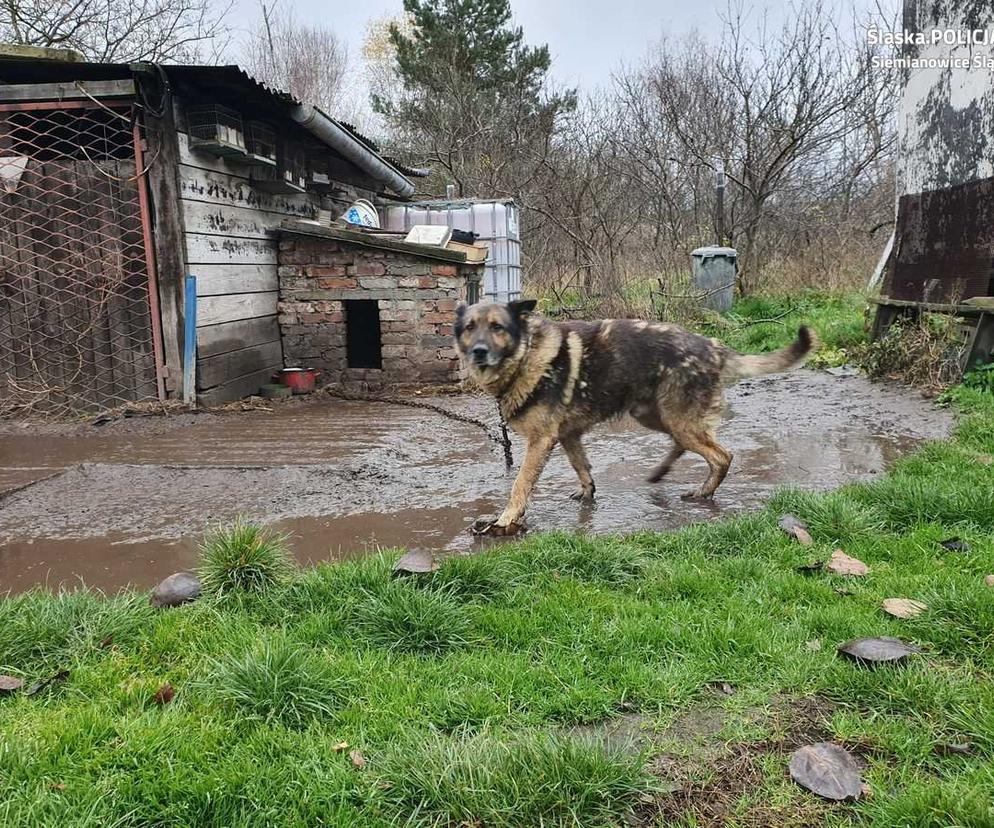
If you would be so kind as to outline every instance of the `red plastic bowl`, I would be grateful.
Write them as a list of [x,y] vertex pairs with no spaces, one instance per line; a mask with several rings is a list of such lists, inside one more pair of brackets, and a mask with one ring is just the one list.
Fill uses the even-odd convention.
[[292,389],[293,394],[299,395],[314,392],[316,380],[321,373],[308,368],[285,368],[274,374],[274,379]]

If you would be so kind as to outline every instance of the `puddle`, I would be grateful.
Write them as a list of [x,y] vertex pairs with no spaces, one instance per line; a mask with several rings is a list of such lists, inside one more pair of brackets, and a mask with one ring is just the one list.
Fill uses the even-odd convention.
[[[322,398],[263,411],[123,421],[98,428],[83,425],[29,429],[8,425],[0,432],[0,591],[85,584],[111,591],[128,583],[145,588],[173,571],[194,566],[198,539],[206,527],[241,516],[292,534],[293,551],[302,564],[363,554],[376,545],[466,550],[473,547],[466,528],[476,515],[501,511],[514,476],[505,471],[501,453],[478,428],[418,409]],[[728,393],[730,409],[718,436],[736,457],[714,504],[684,503],[678,494],[704,479],[706,467],[698,457],[686,455],[660,485],[645,484],[644,476],[668,448],[668,439],[625,420],[596,429],[585,441],[598,488],[598,502],[587,507],[568,500],[576,479],[562,451],[556,451],[540,481],[529,514],[530,528],[618,532],[670,528],[758,507],[780,485],[824,489],[877,474],[925,440],[946,435],[952,415],[897,389],[805,370],[790,375],[744,382]],[[469,395],[432,399],[436,405],[489,422],[498,428],[492,400]],[[515,441],[515,460],[520,461],[524,446]]]

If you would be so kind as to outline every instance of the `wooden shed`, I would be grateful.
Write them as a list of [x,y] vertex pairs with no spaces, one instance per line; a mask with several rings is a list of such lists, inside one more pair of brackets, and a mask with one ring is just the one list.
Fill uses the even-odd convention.
[[277,317],[279,228],[286,222],[338,216],[356,199],[406,199],[415,191],[409,177],[420,174],[381,154],[373,142],[323,112],[260,83],[235,66],[161,66],[149,64],[95,64],[6,55],[0,49],[0,415],[23,411],[82,412],[135,400],[178,397],[183,391],[184,276],[196,275],[196,392],[201,403],[214,404],[255,392],[285,362]]

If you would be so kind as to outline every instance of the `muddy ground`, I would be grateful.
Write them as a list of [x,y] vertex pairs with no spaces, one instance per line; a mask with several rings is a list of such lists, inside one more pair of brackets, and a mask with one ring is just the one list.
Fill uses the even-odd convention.
[[[360,554],[379,545],[467,551],[474,544],[466,529],[476,515],[499,512],[514,475],[506,472],[501,450],[479,428],[421,410],[378,403],[343,401],[324,396],[242,413],[176,415],[122,420],[103,425],[41,426],[8,423],[0,426],[0,591],[78,584],[112,590],[126,584],[144,587],[195,562],[197,539],[206,527],[242,516],[292,533],[294,551],[301,563]],[[565,456],[557,450],[539,484],[528,519],[531,530],[562,529],[613,532],[670,528],[757,507],[778,487],[788,483],[821,490],[880,473],[924,440],[946,435],[952,416],[913,394],[860,379],[806,370],[784,376],[744,381],[728,392],[729,410],[719,438],[736,454],[731,471],[712,504],[684,503],[678,494],[705,477],[703,460],[687,455],[660,485],[648,485],[643,478],[669,446],[667,438],[626,421],[603,426],[586,439],[598,491],[596,504],[585,507],[567,499],[576,482]],[[468,395],[432,398],[433,404],[487,421],[497,431],[496,410],[488,398]],[[515,459],[520,461],[522,446],[515,440]]]

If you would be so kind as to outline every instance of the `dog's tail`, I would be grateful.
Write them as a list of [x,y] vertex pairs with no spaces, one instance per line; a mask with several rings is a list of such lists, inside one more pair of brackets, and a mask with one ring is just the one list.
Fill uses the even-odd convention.
[[812,352],[819,344],[816,334],[807,326],[800,326],[796,339],[788,346],[766,354],[756,355],[748,355],[733,353],[726,363],[724,373],[729,381],[736,381],[743,378],[787,371],[801,366]]

